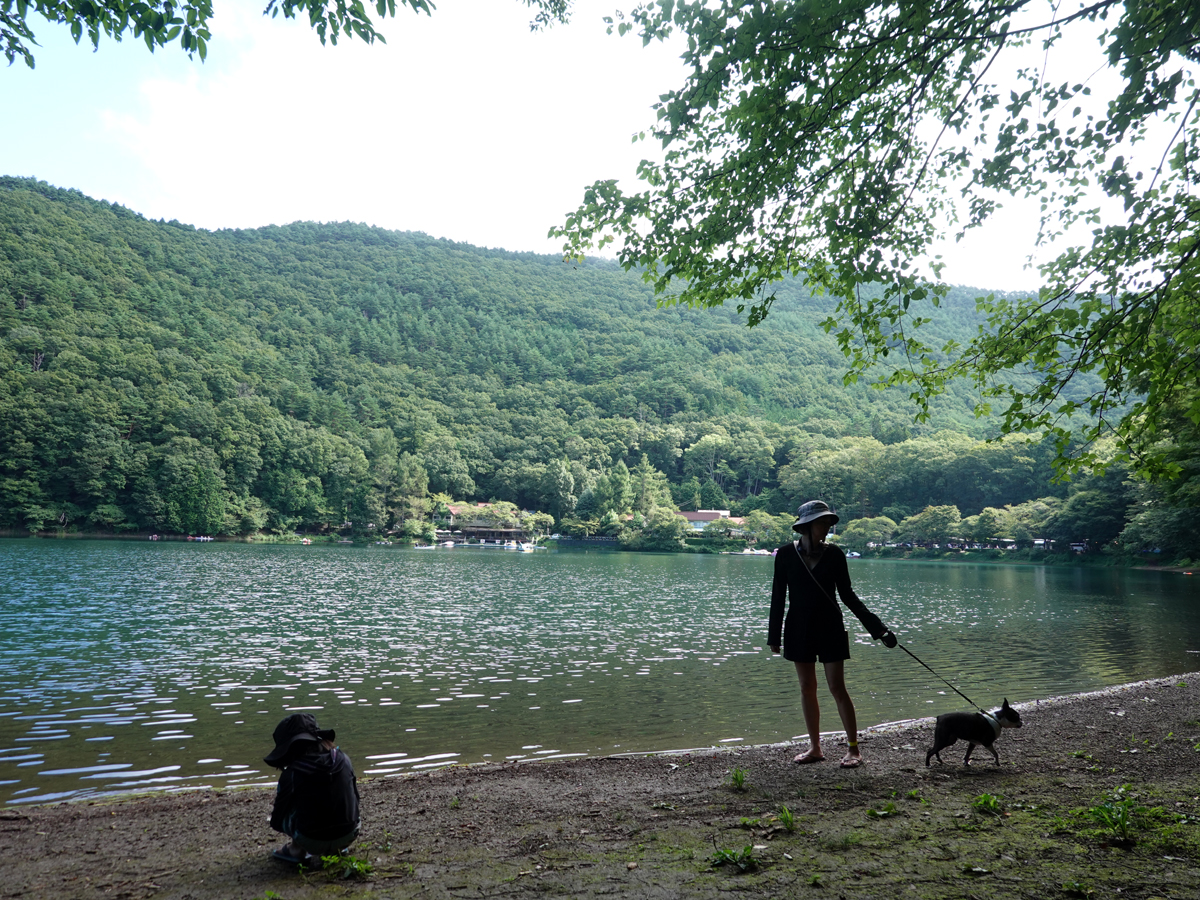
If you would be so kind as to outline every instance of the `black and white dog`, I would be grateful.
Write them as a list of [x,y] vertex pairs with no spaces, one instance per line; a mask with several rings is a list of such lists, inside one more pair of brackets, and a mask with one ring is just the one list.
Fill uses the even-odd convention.
[[936,756],[941,764],[940,750],[955,744],[959,740],[968,741],[968,746],[963,765],[969,765],[972,752],[977,745],[982,745],[992,752],[995,762],[999,766],[999,758],[993,744],[1004,728],[1021,728],[1022,724],[1019,713],[1012,709],[1005,698],[1001,708],[992,713],[974,712],[953,712],[940,715],[936,719],[934,743],[927,753],[925,766],[929,767],[931,758]]

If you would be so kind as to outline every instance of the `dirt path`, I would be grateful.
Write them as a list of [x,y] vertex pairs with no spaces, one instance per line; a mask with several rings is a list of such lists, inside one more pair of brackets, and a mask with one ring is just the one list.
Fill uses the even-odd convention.
[[[766,747],[700,754],[463,767],[362,784],[364,832],[352,852],[374,868],[366,878],[342,878],[343,870],[298,874],[267,858],[280,839],[266,825],[271,795],[261,790],[186,793],[121,801],[0,810],[1,897],[68,898],[279,898],[670,897],[994,898],[999,897],[1200,897],[1200,680],[1199,673],[1018,707],[1027,727],[1004,733],[997,744],[1002,766],[981,759],[969,769],[961,767],[962,744],[942,753],[946,766],[923,767],[932,731],[930,721],[871,731],[861,743],[869,764],[855,771],[838,769],[836,761],[802,767],[791,764],[792,747]],[[716,867],[710,861],[720,849],[737,858],[746,848],[751,859]],[[735,769],[744,773],[743,791],[730,784]],[[795,817],[786,829],[781,806]]]

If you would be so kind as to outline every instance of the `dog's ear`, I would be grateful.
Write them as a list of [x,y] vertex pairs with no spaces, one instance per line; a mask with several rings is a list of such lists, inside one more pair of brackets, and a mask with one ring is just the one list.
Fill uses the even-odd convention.
[[1002,708],[1006,709],[1010,708],[1008,703],[1007,698],[1004,698],[1002,704]]

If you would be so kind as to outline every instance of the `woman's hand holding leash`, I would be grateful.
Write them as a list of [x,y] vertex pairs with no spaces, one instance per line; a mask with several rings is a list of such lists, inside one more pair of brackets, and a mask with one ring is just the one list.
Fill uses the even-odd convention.
[[871,616],[873,621],[865,622],[873,639],[880,641],[889,649],[897,646],[898,640],[892,631],[876,616]]

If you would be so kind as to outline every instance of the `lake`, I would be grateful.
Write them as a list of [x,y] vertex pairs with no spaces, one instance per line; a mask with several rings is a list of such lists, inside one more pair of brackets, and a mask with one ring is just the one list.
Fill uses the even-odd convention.
[[[456,549],[424,551],[375,546],[57,541],[0,540],[0,799],[11,805],[127,792],[273,783],[278,774],[263,764],[275,724],[290,711],[312,711],[323,728],[333,728],[361,775],[384,777],[450,764],[779,742],[804,733],[793,667],[764,647],[773,559],[766,557]],[[1200,669],[1200,585],[1185,575],[1134,570],[851,560],[855,589],[909,649],[974,700],[988,707]],[[871,641],[847,611],[854,643],[846,674],[862,727],[964,708],[967,704],[906,654]],[[838,729],[836,710],[823,693],[823,727]]]

